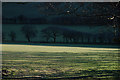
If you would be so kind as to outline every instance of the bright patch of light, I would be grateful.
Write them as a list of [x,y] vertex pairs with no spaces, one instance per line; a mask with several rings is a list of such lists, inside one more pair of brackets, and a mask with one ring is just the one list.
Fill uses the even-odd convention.
[[67,11],[68,14],[70,11]]
[[113,17],[107,19],[112,19],[110,20],[114,19],[114,15]]

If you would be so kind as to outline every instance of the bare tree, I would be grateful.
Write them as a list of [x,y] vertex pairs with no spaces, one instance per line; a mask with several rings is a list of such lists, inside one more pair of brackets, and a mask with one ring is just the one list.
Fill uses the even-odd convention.
[[63,29],[65,30],[61,30],[63,31],[62,34],[63,38],[65,42],[69,42],[78,43],[81,38],[82,34],[82,32],[74,30],[68,29]]
[[85,33],[87,41],[87,43],[91,43],[91,39],[92,37],[90,33]]
[[99,33],[98,36],[99,41],[100,43],[104,43],[104,34],[103,33]]
[[37,33],[36,27],[34,26],[28,25],[24,25],[21,29],[21,30],[23,33],[25,37],[28,41],[29,42],[30,42],[32,38],[36,37],[37,36],[36,32]]
[[11,41],[15,41],[16,37],[16,33],[13,31],[11,31],[8,35],[11,39]]
[[72,33],[72,37],[73,43],[78,43],[82,35],[82,33],[78,31],[75,31],[75,29]]
[[48,30],[46,29],[48,28],[41,30],[41,32],[43,36],[41,37],[44,37],[46,40],[47,43],[51,37],[51,32]]
[[2,41],[4,42],[6,39],[6,33],[4,32],[2,32]]
[[63,38],[65,41],[66,42],[73,42],[73,38],[74,34],[73,36],[73,30],[68,29],[64,29],[63,31],[62,29],[62,34]]
[[93,43],[97,43],[97,35],[95,33],[93,36]]
[[53,41],[55,44],[57,37],[59,37],[61,34],[60,28],[56,27],[48,27],[46,28],[41,31],[43,35],[44,38],[45,36],[47,42],[50,38],[54,40]]

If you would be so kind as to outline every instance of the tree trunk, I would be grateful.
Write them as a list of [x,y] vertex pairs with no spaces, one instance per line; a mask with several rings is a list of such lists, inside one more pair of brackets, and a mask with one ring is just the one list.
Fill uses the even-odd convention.
[[83,44],[83,37],[81,37],[81,41]]
[[93,41],[93,43],[96,43],[96,38],[94,38]]
[[90,43],[90,38],[88,36],[88,43]]
[[54,42],[55,44],[56,42],[56,37],[53,38]]
[[16,40],[14,38],[10,38],[12,39],[10,40],[14,42]]
[[32,41],[30,39],[30,37],[27,37],[28,42]]

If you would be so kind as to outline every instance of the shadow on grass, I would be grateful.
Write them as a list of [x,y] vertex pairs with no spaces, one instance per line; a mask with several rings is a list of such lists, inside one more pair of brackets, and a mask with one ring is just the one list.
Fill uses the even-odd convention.
[[[4,77],[3,75],[3,80],[119,80],[120,78],[120,70],[84,70],[80,71],[80,73],[75,73],[80,75],[76,77],[70,77],[72,76],[66,77],[61,77],[64,75],[66,74],[62,74],[55,76],[55,74],[52,75],[48,77],[25,77],[17,78],[11,77],[13,78]],[[85,74],[84,75],[84,76],[81,75]]]
[[110,44],[106,43],[58,43],[60,42],[56,43],[52,43],[38,42],[25,42],[19,41],[21,42],[4,42],[1,44],[12,44],[16,45],[14,44],[19,45],[30,45],[43,46],[57,46],[70,47],[85,47],[98,48],[120,48],[120,45],[115,43]]

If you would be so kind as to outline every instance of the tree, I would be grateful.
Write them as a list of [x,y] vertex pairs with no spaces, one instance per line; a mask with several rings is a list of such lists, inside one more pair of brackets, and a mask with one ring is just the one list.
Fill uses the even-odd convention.
[[23,33],[25,37],[28,41],[29,42],[30,42],[32,38],[36,37],[37,36],[36,32],[37,33],[36,27],[29,25],[24,25],[21,29],[21,30]]
[[80,39],[82,36],[82,32],[74,30],[73,30],[71,34],[71,38],[73,42],[74,43],[78,43]]
[[97,43],[97,35],[95,33],[93,36],[93,43]]
[[2,41],[4,42],[6,39],[6,33],[4,32],[2,32]]
[[67,42],[73,42],[74,30],[69,29],[66,29],[62,30],[62,36],[66,43]]
[[49,30],[46,29],[48,28],[41,30],[41,32],[43,36],[46,40],[46,42],[48,42],[51,36],[51,34]]
[[61,30],[60,32],[61,29],[57,27],[53,27],[55,26],[51,27],[48,27],[42,30],[41,31],[43,35],[44,38],[45,36],[47,42],[50,38],[54,40],[53,41],[55,44],[57,37],[59,37],[61,34]]
[[65,42],[69,42],[78,43],[82,36],[82,32],[74,30],[64,28],[62,31],[62,36]]
[[15,41],[16,37],[16,33],[13,31],[11,31],[8,35],[11,39],[11,41]]
[[105,38],[104,40],[104,34],[103,33],[99,33],[98,36],[99,41],[100,43],[104,43]]
[[80,36],[81,40],[81,43],[84,43],[84,33],[81,33],[81,38]]
[[85,33],[87,43],[91,43],[92,35],[91,33]]
[[66,43],[70,41],[70,31],[67,29],[63,29],[62,32],[62,36],[65,43],[66,41]]

